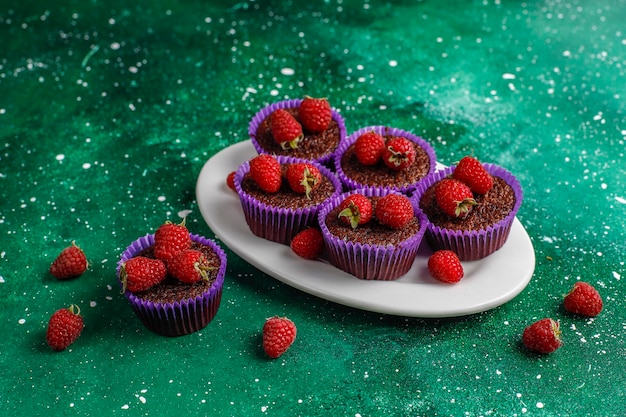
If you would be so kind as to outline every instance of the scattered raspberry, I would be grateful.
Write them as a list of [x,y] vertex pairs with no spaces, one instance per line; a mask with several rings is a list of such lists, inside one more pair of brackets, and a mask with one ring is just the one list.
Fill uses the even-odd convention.
[[291,242],[290,246],[295,254],[305,259],[313,260],[321,257],[324,249],[324,242],[322,234],[320,230],[315,228],[310,227],[310,228],[305,229],[294,236]]
[[459,161],[452,175],[456,179],[465,183],[470,188],[472,192],[479,194],[485,194],[493,187],[493,178],[478,160],[470,156],[466,156]]
[[435,252],[429,257],[427,265],[429,271],[432,277],[446,283],[457,283],[464,277],[464,271],[462,265],[456,253],[449,250],[440,250]]
[[61,351],[65,349],[75,342],[80,335],[84,327],[84,322],[78,306],[72,304],[67,308],[60,309],[53,313],[49,320],[46,336],[47,343],[54,351]]
[[387,140],[382,157],[384,164],[389,168],[396,171],[406,170],[415,160],[416,156],[416,152],[412,142],[405,138],[401,137],[395,137]]
[[141,256],[137,256],[128,260],[121,266],[120,275],[120,279],[123,285],[123,291],[128,290],[134,293],[144,291],[161,282],[166,278],[166,266],[164,262],[158,259],[154,259]]
[[354,229],[359,225],[365,224],[371,220],[373,213],[373,208],[370,199],[363,195],[356,193],[347,197],[341,202],[338,216],[340,220],[349,225]]
[[399,194],[388,194],[377,201],[375,209],[375,213],[376,217],[381,224],[388,226],[394,229],[399,229],[407,225],[414,218],[414,210],[410,201],[406,196]]
[[440,181],[435,190],[435,196],[437,204],[444,212],[453,217],[465,217],[476,203],[469,187],[463,183],[454,179],[447,178]]
[[295,340],[297,331],[295,325],[289,318],[275,316],[266,320],[264,325],[262,334],[263,348],[266,354],[271,358],[277,358],[287,351]]
[[267,154],[260,154],[249,161],[250,169],[249,174],[251,179],[264,191],[268,193],[275,193],[280,189],[282,180],[282,173],[280,164],[275,157]]
[[585,282],[576,282],[568,294],[564,297],[564,308],[571,313],[589,317],[595,317],[600,313],[603,307],[603,301],[597,290],[591,285]]
[[325,131],[330,125],[332,118],[332,111],[328,100],[324,98],[313,98],[308,96],[304,98],[299,107],[298,117],[304,128],[311,132],[317,133]]
[[270,116],[270,127],[274,140],[284,149],[296,149],[303,136],[302,127],[300,124],[290,113],[283,109],[276,109]]
[[294,163],[288,165],[285,174],[285,176],[291,188],[295,193],[304,194],[310,199],[310,194],[314,189],[318,187],[322,180],[322,176],[318,168],[311,164],[307,163]]
[[226,183],[228,187],[232,190],[236,192],[236,188],[234,183],[235,171],[233,171],[229,173],[226,179]]
[[74,278],[82,275],[88,267],[88,263],[84,252],[72,241],[72,245],[64,249],[53,262],[50,267],[50,273],[59,280],[64,280]]
[[167,272],[173,277],[182,282],[190,284],[203,280],[208,280],[208,271],[215,269],[209,264],[207,259],[202,252],[192,249],[187,249],[181,252],[180,252],[169,261],[167,265]]
[[188,249],[191,245],[191,240],[189,232],[185,225],[186,221],[185,217],[180,224],[175,224],[169,221],[167,221],[156,230],[154,237],[154,255],[156,258],[167,262],[178,253],[183,250]]
[[377,164],[385,151],[385,140],[381,135],[373,131],[362,134],[358,137],[354,144],[354,150],[357,160],[363,165],[369,166]]
[[522,336],[522,342],[529,350],[541,353],[550,353],[559,348],[563,344],[560,337],[561,333],[558,322],[550,318],[544,318],[532,324],[525,329]]

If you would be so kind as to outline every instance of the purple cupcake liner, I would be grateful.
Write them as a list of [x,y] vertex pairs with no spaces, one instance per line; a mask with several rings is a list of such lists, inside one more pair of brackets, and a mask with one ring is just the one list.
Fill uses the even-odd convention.
[[367,280],[394,280],[406,274],[413,264],[426,229],[426,219],[423,213],[414,210],[420,225],[418,232],[408,239],[394,246],[390,245],[377,245],[346,241],[330,233],[325,221],[328,214],[350,195],[360,193],[368,197],[380,197],[394,193],[400,193],[393,190],[373,187],[366,187],[344,193],[329,200],[320,211],[318,218],[318,222],[323,235],[329,263],[338,268],[360,279]]
[[[133,310],[144,326],[155,333],[165,336],[181,336],[195,332],[207,326],[215,316],[220,306],[227,262],[226,254],[219,245],[213,241],[199,235],[191,234],[191,239],[196,242],[209,247],[217,254],[220,260],[220,265],[215,282],[205,293],[194,298],[184,299],[171,303],[158,303],[143,300],[127,290],[124,293]],[[131,258],[138,255],[141,251],[154,245],[154,234],[148,234],[131,243],[122,254],[117,266],[117,275],[119,280],[121,266]]]
[[[249,124],[248,133],[250,139],[258,154],[265,153],[269,153],[259,143],[256,138],[256,133],[259,125],[277,109],[286,109],[299,107],[303,99],[293,99],[277,102],[269,105],[259,110],[251,120]],[[340,144],[346,137],[346,128],[344,118],[333,108],[331,108],[332,118],[338,125],[340,132]],[[330,148],[328,152],[315,158],[311,159],[322,164],[332,163],[335,150]]]
[[[289,245],[296,234],[308,227],[316,224],[318,211],[326,201],[312,206],[292,209],[271,206],[258,200],[244,191],[241,185],[245,175],[250,171],[249,161],[244,161],[237,170],[234,179],[235,188],[239,196],[246,221],[253,234],[268,240]],[[319,169],[320,173],[331,181],[335,188],[333,196],[339,195],[342,191],[342,184],[333,172],[323,165],[315,161],[285,156],[275,156],[280,164],[301,163],[310,163]]]
[[334,167],[340,179],[347,189],[355,189],[367,187],[371,187],[392,189],[409,195],[424,178],[414,183],[394,186],[385,186],[374,184],[368,184],[360,183],[346,175],[341,166],[341,158],[348,148],[356,142],[359,137],[365,133],[373,131],[384,136],[389,135],[403,137],[418,145],[427,153],[430,165],[428,175],[432,174],[435,170],[436,164],[436,156],[434,148],[424,139],[410,132],[396,128],[384,126],[369,126],[360,129],[352,133],[343,141],[339,145],[333,157]]
[[[435,225],[427,220],[427,229],[425,235],[426,241],[433,250],[445,249],[454,251],[462,261],[468,261],[481,259],[500,249],[507,241],[515,217],[522,203],[523,195],[521,185],[515,176],[505,169],[494,164],[486,163],[482,164],[490,174],[502,178],[513,190],[516,200],[512,210],[505,218],[495,224],[484,229],[467,231],[446,229]],[[431,186],[453,173],[455,166],[450,166],[430,175],[420,183],[411,198],[413,204],[417,211],[423,213],[419,206],[420,199],[425,191]]]

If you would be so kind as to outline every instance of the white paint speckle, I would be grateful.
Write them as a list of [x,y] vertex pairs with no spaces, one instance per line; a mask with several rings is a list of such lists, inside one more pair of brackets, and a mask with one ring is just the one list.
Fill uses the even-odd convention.
[[616,195],[615,200],[618,202],[622,204],[626,204],[626,199],[625,199],[622,197],[617,196]]
[[295,70],[287,67],[288,68],[282,68],[280,72],[284,75],[293,75],[295,74]]
[[125,410],[129,409],[129,405],[127,404],[124,405],[120,408],[124,410]]
[[21,324],[25,324],[26,320],[22,318],[23,319],[19,319],[18,321],[18,324],[23,325]]
[[390,60],[389,62],[389,66],[394,67],[396,67],[398,64],[399,63],[395,60]]
[[160,202],[162,202],[166,200],[166,197],[164,196],[160,196],[156,199]]
[[89,302],[90,307],[95,307],[97,305],[96,301],[90,301],[90,304]]
[[541,402],[537,402],[536,405],[536,407],[540,409],[544,408],[544,404]]
[[82,168],[85,169],[89,169],[91,168],[91,164],[87,162],[85,163],[83,163]]
[[60,154],[56,155],[55,159],[58,161],[63,161],[65,159],[65,155],[63,154]]
[[612,271],[612,272],[613,277],[617,280],[620,280],[621,276],[618,272],[614,271]]

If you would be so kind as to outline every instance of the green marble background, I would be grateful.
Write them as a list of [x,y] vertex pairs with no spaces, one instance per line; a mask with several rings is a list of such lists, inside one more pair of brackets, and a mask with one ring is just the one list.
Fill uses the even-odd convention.
[[[0,5],[0,367],[0,414],[10,416],[147,416],[176,414],[234,416],[621,416],[626,409],[624,219],[626,204],[624,145],[626,134],[626,2],[622,0],[577,1],[535,0],[415,1],[339,0],[317,1],[77,1],[11,0]],[[522,182],[526,197],[518,216],[533,241],[538,264],[529,286],[518,296],[501,307],[468,317],[436,320],[387,316],[353,309],[310,296],[281,283],[251,267],[230,251],[223,303],[215,320],[203,331],[177,339],[158,337],[141,326],[118,291],[114,265],[127,244],[167,220],[188,213],[189,228],[212,238],[195,202],[195,180],[206,159],[229,145],[246,139],[248,119],[265,103],[306,95],[327,96],[345,118],[349,131],[370,124],[387,124],[416,132],[431,141],[442,164],[452,163],[467,153],[508,167]],[[71,302],[80,305],[87,324],[81,338],[65,352],[53,353],[44,342],[49,314]],[[298,324],[298,339],[289,352],[277,360],[266,360],[260,348],[260,329],[266,316],[287,315]],[[530,355],[519,343],[524,326],[547,315],[561,321],[565,346],[549,356]],[[561,298],[577,279],[593,283],[605,298],[605,311],[596,319],[576,318],[562,311]],[[47,273],[52,259],[74,239],[87,253],[92,268],[79,279],[59,283]]]

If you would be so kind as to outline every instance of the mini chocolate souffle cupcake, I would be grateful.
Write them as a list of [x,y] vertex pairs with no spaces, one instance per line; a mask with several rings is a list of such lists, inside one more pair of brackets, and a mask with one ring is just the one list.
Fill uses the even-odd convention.
[[[198,235],[191,234],[191,248],[202,252],[211,268],[207,273],[207,279],[191,284],[183,283],[168,275],[162,282],[144,291],[134,293],[125,288],[124,295],[129,302],[136,315],[147,328],[157,334],[165,336],[181,336],[195,332],[207,326],[215,316],[220,306],[227,262],[226,254],[214,241]],[[154,258],[154,234],[148,234],[131,243],[122,254],[117,266],[117,275],[123,288],[121,274],[122,267],[129,259],[139,256]]]
[[[417,184],[429,174],[434,172],[436,167],[436,156],[433,147],[424,139],[409,132],[400,129],[384,126],[368,126],[360,129],[351,134],[340,144],[335,153],[334,160],[335,171],[347,189],[355,189],[365,187],[375,187],[391,189],[405,193],[409,193],[415,188]],[[356,155],[355,145],[361,136],[372,132],[381,136],[386,147],[392,138],[403,138],[409,141],[414,151],[413,161],[407,166],[401,169],[390,169],[383,161],[381,156],[376,163],[364,165]]]
[[284,109],[297,120],[299,119],[299,109],[304,99],[291,99],[282,101],[268,105],[257,112],[249,124],[248,134],[253,145],[258,153],[264,153],[287,156],[316,161],[323,164],[332,163],[332,157],[339,144],[346,137],[346,129],[344,119],[335,109],[331,107],[331,119],[327,128],[320,132],[313,132],[302,126],[303,137],[298,143],[297,147],[285,149],[274,140],[270,124],[270,117],[275,110]]
[[[406,274],[411,267],[416,256],[426,228],[426,221],[423,214],[416,212],[413,206],[404,195],[395,191],[378,188],[363,188],[344,193],[329,200],[320,211],[318,218],[319,225],[323,235],[329,262],[336,267],[360,279],[369,280],[394,280]],[[354,194],[360,194],[368,198],[372,205],[372,212],[376,213],[376,206],[382,198],[391,194],[397,194],[406,198],[408,207],[410,219],[405,225],[399,228],[392,228],[381,223],[373,213],[371,220],[354,227],[343,222],[339,217],[342,207],[342,202]]]
[[425,238],[433,250],[446,249],[454,251],[462,261],[476,260],[486,257],[501,248],[508,238],[511,227],[523,200],[523,195],[520,183],[512,174],[502,167],[492,164],[482,164],[486,170],[493,178],[493,186],[484,194],[473,193],[475,203],[465,216],[456,217],[448,215],[438,206],[435,194],[436,185],[453,174],[455,166],[451,166],[429,175],[418,187],[411,198],[413,203],[417,210],[424,213],[428,222]]
[[294,192],[284,177],[278,191],[273,193],[266,192],[260,188],[250,176],[250,161],[244,162],[236,171],[234,181],[235,189],[240,199],[246,221],[253,234],[268,240],[289,245],[293,237],[299,232],[310,226],[315,225],[318,211],[328,199],[341,193],[342,189],[341,183],[334,173],[320,163],[304,159],[285,156],[274,156],[280,165],[283,177],[288,164],[310,164],[318,169],[321,175],[319,183],[309,196]]

